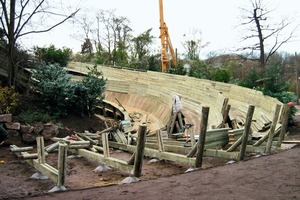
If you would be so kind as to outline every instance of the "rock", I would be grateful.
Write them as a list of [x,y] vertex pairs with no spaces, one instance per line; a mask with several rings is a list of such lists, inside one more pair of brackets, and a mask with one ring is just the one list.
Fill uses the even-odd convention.
[[101,165],[99,166],[92,171],[97,172],[99,172],[97,173],[104,172],[112,170],[109,166],[105,165]]
[[56,124],[48,123],[46,124],[44,124],[44,128],[41,133],[41,134],[44,138],[45,141],[50,140],[50,138],[57,136],[59,132],[58,130],[58,126]]
[[20,128],[20,133],[23,134],[29,134],[33,132],[34,131],[34,127],[29,125],[21,125]]
[[63,186],[55,186],[55,187],[48,191],[48,193],[56,192],[60,191],[63,191],[68,190]]
[[5,127],[8,129],[15,130],[20,130],[20,123],[16,122],[14,123],[10,122],[6,122],[8,123],[5,123]]
[[43,123],[41,122],[37,122],[39,123],[35,124],[34,128],[34,132],[38,134],[39,134],[43,131],[44,127]]
[[0,116],[0,122],[9,123],[7,122],[12,122],[12,114],[3,114],[1,115]]
[[21,135],[18,131],[14,130],[7,130],[8,135],[7,136],[7,140],[6,138],[5,143],[9,145],[12,144],[19,146],[17,145],[22,145],[22,139]]
[[36,141],[36,137],[37,137],[40,135],[34,132],[29,133],[31,132],[28,133],[24,133],[22,134],[22,138],[23,142],[28,144],[35,143]]
[[45,180],[50,179],[48,177],[40,172],[36,172],[38,173],[34,173],[30,178],[30,179]]
[[140,181],[140,179],[136,177],[127,177],[121,181],[121,184],[125,184],[134,183]]

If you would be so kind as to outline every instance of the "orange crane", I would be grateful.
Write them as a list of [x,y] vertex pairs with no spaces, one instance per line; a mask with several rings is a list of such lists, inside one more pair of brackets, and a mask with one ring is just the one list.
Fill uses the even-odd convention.
[[171,61],[170,57],[172,57],[172,62],[175,67],[177,63],[177,60],[174,49],[173,48],[166,23],[164,21],[163,4],[163,0],[159,0],[160,21],[160,30],[161,48],[161,58],[162,72],[166,72],[167,68],[171,66]]

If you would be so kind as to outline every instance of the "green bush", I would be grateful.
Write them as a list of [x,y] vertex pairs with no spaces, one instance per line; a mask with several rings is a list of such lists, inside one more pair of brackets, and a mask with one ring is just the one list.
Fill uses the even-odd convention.
[[230,75],[227,69],[223,68],[216,68],[212,70],[211,69],[210,74],[211,80],[216,81],[227,83],[230,81]]
[[72,103],[71,105],[76,108],[76,112],[82,116],[84,116],[87,112],[87,114],[91,114],[94,110],[97,104],[103,99],[102,95],[105,89],[105,87],[106,81],[102,78],[102,73],[97,70],[97,66],[92,67],[94,68],[89,68],[90,71],[87,76],[83,78],[83,80],[77,83],[74,88],[74,94],[72,98],[71,99]]
[[57,64],[49,64],[51,65],[42,66],[37,69],[33,71],[33,79],[37,79],[36,87],[35,87],[39,95],[39,99],[44,106],[47,112],[54,114],[58,117],[67,115],[67,111],[69,100],[72,96],[74,89],[74,85],[71,81],[71,77],[64,68],[61,67]]
[[70,59],[72,52],[69,48],[58,49],[53,45],[48,46],[50,47],[34,47],[34,52],[36,56],[39,60],[44,62],[48,64],[58,64],[63,67],[65,67],[68,63],[70,60]]
[[21,123],[30,124],[28,125],[33,125],[38,122],[48,122],[53,121],[53,120],[50,114],[42,110],[35,111],[31,110],[21,112],[17,117],[16,115],[16,120]]
[[11,112],[17,106],[18,102],[18,95],[15,91],[14,87],[1,87],[0,85],[0,114],[6,114]]
[[98,71],[96,66],[90,69],[88,75],[78,82],[72,82],[70,76],[65,69],[56,64],[51,64],[39,68],[33,72],[33,78],[37,81],[36,86],[36,90],[39,95],[39,99],[48,113],[52,114],[55,117],[59,117],[66,116],[69,112],[74,112],[83,116],[87,113],[91,114],[98,102],[102,100],[102,93],[104,92],[105,88],[106,81],[102,77],[102,73]]

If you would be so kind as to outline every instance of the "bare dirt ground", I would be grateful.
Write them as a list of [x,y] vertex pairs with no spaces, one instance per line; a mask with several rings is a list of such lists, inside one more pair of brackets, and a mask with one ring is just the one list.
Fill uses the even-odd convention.
[[[246,160],[232,164],[225,164],[229,161],[225,159],[209,158],[204,158],[203,168],[194,172],[183,173],[190,167],[167,161],[149,162],[152,158],[145,158],[143,166],[141,179],[138,183],[126,184],[119,184],[130,174],[113,169],[107,172],[99,173],[92,171],[101,164],[81,157],[69,158],[67,162],[67,174],[66,185],[67,191],[62,192],[48,193],[48,191],[55,187],[55,183],[51,180],[38,180],[30,178],[33,174],[37,172],[33,167],[15,156],[9,149],[9,147],[0,146],[0,184],[1,188],[0,199],[64,199],[68,198],[73,199],[247,199],[300,199],[300,147],[295,147],[288,150],[275,152],[270,155],[257,158],[251,157]],[[71,118],[73,119],[63,122],[70,129],[79,131],[85,130],[102,128],[97,119],[89,119]],[[300,127],[296,122],[294,126],[289,127],[289,134],[287,134],[286,139],[292,140],[300,140]],[[126,160],[131,156],[123,151],[111,149],[111,156]],[[47,156],[47,162],[53,166],[57,166],[57,156],[54,152]],[[295,122],[300,121],[298,115]]]

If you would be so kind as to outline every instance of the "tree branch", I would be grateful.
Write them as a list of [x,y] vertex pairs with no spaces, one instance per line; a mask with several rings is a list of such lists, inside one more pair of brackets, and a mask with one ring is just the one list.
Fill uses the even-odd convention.
[[30,34],[36,33],[40,33],[47,32],[62,24],[69,19],[75,16],[76,14],[79,10],[79,9],[77,10],[63,20],[58,23],[47,29],[36,31],[29,31],[22,34],[19,34],[18,37],[19,37]]

